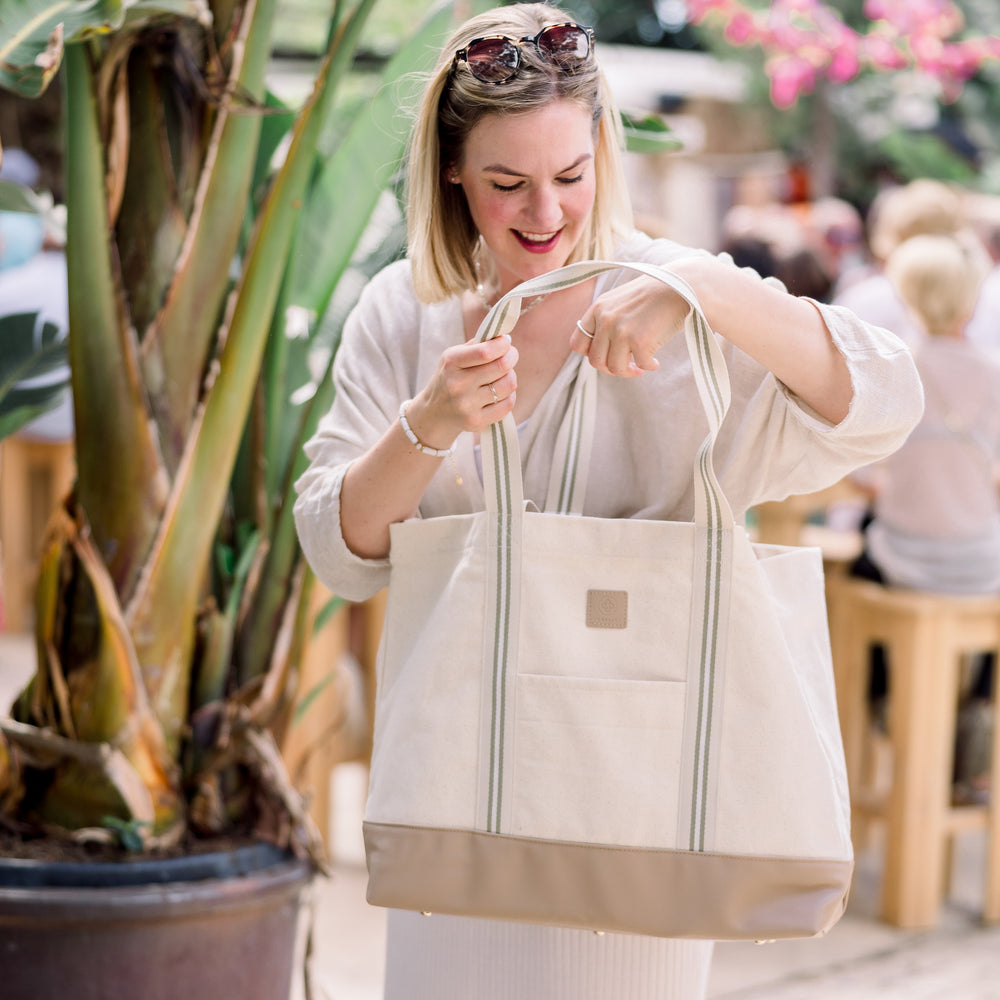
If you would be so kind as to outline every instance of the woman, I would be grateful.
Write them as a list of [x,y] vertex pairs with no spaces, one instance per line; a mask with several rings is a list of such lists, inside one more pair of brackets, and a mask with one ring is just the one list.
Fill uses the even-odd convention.
[[[716,451],[723,488],[738,513],[763,500],[817,489],[897,447],[919,415],[922,398],[911,360],[901,342],[843,312],[795,298],[731,262],[633,232],[621,169],[618,116],[596,60],[592,32],[546,4],[504,7],[473,18],[458,30],[442,54],[419,109],[410,149],[409,255],[373,278],[346,327],[336,366],[337,399],[307,451],[313,463],[300,481],[296,520],[307,557],[327,587],[351,599],[364,599],[386,585],[390,562],[389,525],[414,516],[430,517],[484,509],[478,464],[478,434],[511,412],[519,426],[526,495],[544,506],[555,437],[581,363],[596,367],[600,381],[591,477],[583,511],[590,516],[692,519],[691,462],[707,428],[679,330],[686,310],[682,300],[658,281],[625,273],[526,301],[512,336],[477,344],[472,338],[491,304],[521,281],[577,260],[609,259],[668,265],[692,285],[721,341],[732,379],[734,402]],[[705,993],[712,945],[465,919],[392,912],[389,921],[387,997],[420,1000],[699,998]]]

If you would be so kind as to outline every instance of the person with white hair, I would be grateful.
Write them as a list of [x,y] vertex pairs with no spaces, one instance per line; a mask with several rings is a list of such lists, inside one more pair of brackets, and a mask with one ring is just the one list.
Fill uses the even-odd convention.
[[948,184],[927,178],[919,178],[906,184],[886,189],[875,200],[869,212],[868,227],[868,242],[874,261],[874,269],[871,274],[854,282],[835,295],[834,303],[848,308],[866,321],[890,330],[898,336],[912,349],[917,347],[925,335],[885,272],[885,263],[896,247],[911,237],[922,234],[954,234],[966,227],[966,217],[962,196]]
[[[914,356],[925,390],[925,413],[903,446],[874,469],[875,495],[871,520],[865,530],[865,549],[852,567],[852,574],[894,586],[956,594],[1000,594],[1000,494],[997,487],[1000,464],[1000,357],[971,342],[967,332],[985,272],[981,258],[970,245],[953,235],[918,235],[901,243],[887,258],[886,276],[925,337]],[[988,785],[988,740],[980,738],[984,719],[992,726],[992,713],[982,711],[992,683],[993,666],[987,658],[982,662],[959,720],[959,737],[956,749],[956,795],[980,797]],[[891,683],[892,666],[881,646],[872,651],[870,696],[875,714]]]

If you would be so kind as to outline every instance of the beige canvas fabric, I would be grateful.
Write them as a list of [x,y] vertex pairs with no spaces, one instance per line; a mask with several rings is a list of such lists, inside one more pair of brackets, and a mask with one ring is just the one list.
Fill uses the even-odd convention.
[[[709,430],[694,464],[695,521],[683,522],[583,517],[579,479],[587,469],[598,383],[589,365],[578,364],[570,407],[560,429],[548,496],[553,509],[538,513],[525,504],[516,430],[510,417],[482,437],[486,511],[409,521],[392,527],[392,561],[386,627],[380,658],[371,787],[366,819],[371,901],[379,905],[676,937],[767,938],[821,934],[843,913],[852,870],[847,787],[833,688],[820,557],[816,550],[753,546],[735,519],[713,469],[713,447],[731,399],[727,372],[719,347],[688,287],[661,268],[629,265],[669,283],[693,305],[684,332]],[[525,282],[495,306],[478,335],[496,337],[514,325],[521,298],[622,267],[590,261]]]

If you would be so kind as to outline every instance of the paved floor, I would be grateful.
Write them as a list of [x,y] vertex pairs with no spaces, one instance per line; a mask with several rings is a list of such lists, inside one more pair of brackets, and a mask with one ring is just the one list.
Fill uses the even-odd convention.
[[[959,837],[955,857],[953,888],[938,926],[929,931],[901,931],[875,919],[880,859],[876,849],[860,858],[847,914],[825,938],[759,946],[747,943],[719,943],[716,948],[709,994],[712,1000],[939,1000],[1000,1000],[1000,927],[983,928],[978,919],[984,867],[984,834],[972,831]],[[314,941],[312,962],[312,1000],[380,1000],[384,970],[385,917],[382,910],[368,906],[364,899],[365,876],[359,824],[365,793],[365,772],[358,764],[338,766],[332,777],[334,807],[330,848],[334,861],[333,877],[319,881],[313,892]],[[30,645],[23,637],[0,633],[0,703],[5,709],[30,667]]]

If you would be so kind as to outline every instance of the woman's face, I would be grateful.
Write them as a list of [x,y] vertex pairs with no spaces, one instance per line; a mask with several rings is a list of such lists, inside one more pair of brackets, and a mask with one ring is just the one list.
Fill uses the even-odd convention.
[[581,237],[593,207],[595,195],[593,127],[590,112],[574,103],[559,99],[539,110],[512,116],[489,114],[473,129],[466,140],[462,164],[448,178],[462,185],[473,221],[495,259],[503,291],[535,275],[549,272],[565,264]]

